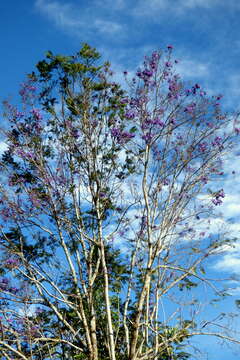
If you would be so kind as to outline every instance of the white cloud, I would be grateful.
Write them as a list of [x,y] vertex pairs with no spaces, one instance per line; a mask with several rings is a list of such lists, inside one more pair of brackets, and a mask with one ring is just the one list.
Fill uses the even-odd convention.
[[[214,266],[215,269],[219,271],[229,272],[235,274],[240,272],[240,243],[238,240],[232,247],[228,246],[225,250],[224,254],[221,255],[218,260]],[[229,230],[231,237],[236,236],[239,240],[240,230],[240,224],[238,223],[234,223],[229,226]]]
[[235,73],[230,76],[227,81],[228,92],[230,91],[232,97],[239,99],[240,93],[240,75]]
[[[122,25],[118,23],[104,18],[104,14],[101,10],[101,7],[99,10],[94,8],[94,11],[91,11],[91,8],[87,7],[83,9],[73,3],[69,3],[67,4],[52,0],[35,0],[35,8],[41,13],[46,16],[53,21],[56,26],[64,30],[64,31],[72,33],[82,38],[84,32],[84,37],[90,32],[99,32],[105,35],[109,36],[113,36],[117,33],[120,34],[122,29]],[[118,5],[120,6],[120,1],[118,1]],[[95,4],[97,7],[97,2]]]
[[98,18],[95,22],[94,26],[101,32],[107,34],[116,33],[121,31],[122,27],[120,24],[110,21],[103,20],[99,19]]
[[57,1],[41,0],[36,0],[35,5],[36,8],[45,15],[55,22],[56,25],[63,27],[78,27],[82,25],[81,21],[79,20],[74,19],[73,10],[73,8],[68,4],[61,4]]
[[177,66],[177,71],[184,79],[189,78],[197,78],[195,77],[202,78],[200,77],[207,79],[205,78],[209,76],[209,72],[210,64],[205,63],[201,63],[197,61],[186,59],[182,59]]
[[231,197],[232,201],[228,201],[223,205],[224,207],[224,212],[225,216],[232,217],[239,216],[240,214],[240,205],[238,197],[239,195],[237,197],[229,196],[228,197],[228,198]]
[[227,254],[224,256],[223,256],[221,260],[219,260],[215,266],[215,270],[216,269],[220,271],[229,271],[233,273],[239,273],[240,271],[240,253],[236,253],[234,254]]
[[197,8],[203,8],[208,9],[217,5],[221,3],[221,0],[178,0],[174,2],[174,4],[172,0],[140,0],[137,5],[133,10],[133,14],[137,16],[155,15],[160,16],[162,11],[162,13],[167,11],[173,13],[181,14],[185,13],[189,10]]
[[7,142],[1,141],[0,144],[0,154],[1,156],[4,152],[5,151],[7,150],[8,146],[6,143]]

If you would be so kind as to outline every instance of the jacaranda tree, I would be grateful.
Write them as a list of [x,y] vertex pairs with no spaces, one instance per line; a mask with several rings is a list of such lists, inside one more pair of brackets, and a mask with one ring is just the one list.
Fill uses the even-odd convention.
[[221,95],[208,97],[199,84],[187,86],[175,72],[172,45],[147,57],[133,79],[124,71],[125,85],[116,84],[109,63],[102,63],[96,50],[85,44],[75,56],[56,56],[48,51],[46,59],[37,63],[37,71],[30,74],[20,88],[21,106],[15,106],[6,101],[4,105],[5,121],[3,131],[7,150],[3,153],[1,163],[0,212],[1,249],[0,308],[0,347],[1,359],[30,360],[59,359],[120,360],[172,360],[189,358],[187,346],[195,335],[212,335],[234,342],[239,341],[226,327],[226,315],[205,320],[200,308],[207,303],[226,296],[225,284],[210,279],[208,263],[230,245],[230,237],[222,231],[212,232],[210,222],[225,197],[223,186],[223,158],[232,150],[238,134],[237,119],[221,112]]

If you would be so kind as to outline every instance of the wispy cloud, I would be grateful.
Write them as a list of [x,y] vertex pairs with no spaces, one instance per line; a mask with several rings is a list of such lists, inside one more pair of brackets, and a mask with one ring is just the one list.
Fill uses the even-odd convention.
[[[87,7],[81,9],[80,5],[76,5],[73,3],[62,3],[58,1],[50,0],[35,0],[35,6],[36,10],[49,18],[55,25],[65,31],[81,37],[81,38],[97,32],[102,34],[106,36],[115,36],[116,33],[121,34],[122,25],[115,21],[107,19],[102,11],[99,11],[96,17],[96,11],[91,11],[91,7],[87,8]],[[120,1],[117,1],[119,7],[120,5]],[[98,6],[97,0],[95,5]]]
[[134,9],[133,14],[138,16],[155,15],[162,15],[165,11],[173,13],[182,14],[189,10],[197,8],[201,8],[208,9],[213,7],[222,3],[222,0],[178,0],[174,2],[174,4],[172,0],[148,0],[147,2],[144,0],[140,0],[137,4]]
[[94,3],[97,6],[99,6],[103,8],[114,10],[122,10],[128,6],[129,4],[127,0],[113,0],[115,1],[109,0],[103,0],[105,1],[99,0],[95,0]]
[[210,68],[210,64],[198,62],[198,61],[186,59],[182,59],[184,60],[180,61],[177,67],[178,72],[186,79],[186,78],[190,78],[192,79],[197,77],[207,79],[205,78],[209,76]]
[[35,5],[36,9],[38,10],[45,15],[51,20],[53,20],[56,25],[62,27],[80,27],[83,25],[80,19],[77,19],[74,15],[74,9],[68,4],[62,4],[57,1],[37,0],[36,0]]
[[232,250],[229,249],[226,254],[221,256],[221,259],[216,263],[215,268],[216,270],[221,271],[227,272],[234,273],[236,274],[240,272],[240,246],[238,243],[235,248],[231,249]]
[[96,19],[94,26],[101,32],[106,34],[117,33],[121,31],[122,26],[119,24],[115,22],[106,20]]

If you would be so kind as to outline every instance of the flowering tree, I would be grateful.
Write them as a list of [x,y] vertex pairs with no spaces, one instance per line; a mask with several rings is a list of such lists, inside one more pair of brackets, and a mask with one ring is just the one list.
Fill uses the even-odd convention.
[[[101,64],[99,53],[85,44],[76,56],[56,56],[49,52],[46,59],[37,64],[37,73],[30,74],[20,90],[22,104],[20,109],[5,101],[5,115],[11,126],[4,131],[8,148],[3,154],[1,164],[2,177],[0,193],[1,232],[0,325],[0,352],[3,359],[76,359],[105,360],[186,359],[190,356],[181,349],[194,335],[214,335],[227,340],[239,342],[230,332],[222,333],[224,326],[216,328],[216,317],[213,325],[211,319],[206,322],[200,314],[203,288],[208,288],[209,301],[225,294],[216,282],[205,275],[205,263],[225,249],[229,241],[225,233],[211,234],[209,220],[225,197],[224,191],[217,180],[223,178],[222,159],[234,143],[234,135],[239,133],[235,120],[222,113],[220,106],[221,96],[208,97],[198,83],[187,88],[175,72],[171,46],[146,58],[132,80],[125,71],[126,90],[112,80],[113,76],[109,63]],[[222,314],[219,320],[226,321]]]

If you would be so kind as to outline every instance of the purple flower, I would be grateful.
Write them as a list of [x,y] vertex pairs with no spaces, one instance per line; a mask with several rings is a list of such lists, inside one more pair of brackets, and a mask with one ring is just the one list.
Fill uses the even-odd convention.
[[71,134],[73,137],[77,139],[80,135],[79,130],[77,129],[72,129]]
[[129,102],[128,98],[124,98],[122,99],[121,99],[120,103],[123,104],[127,104]]
[[25,101],[30,97],[34,97],[36,89],[36,88],[37,87],[33,86],[33,82],[32,80],[28,80],[27,82],[21,84],[21,88],[19,92],[20,96],[22,97],[23,101]]
[[157,69],[157,63],[156,62],[152,60],[149,65],[150,65],[150,66],[153,71]]
[[112,128],[111,131],[111,135],[115,138],[118,143],[123,144],[130,140],[132,138],[136,136],[132,133],[126,132],[128,131],[123,131],[119,128]]
[[137,71],[136,76],[138,77],[144,81],[146,85],[149,85],[150,83],[150,79],[153,75],[153,71],[146,68],[143,71],[139,70]]
[[187,106],[186,107],[184,110],[184,112],[191,113],[193,113],[194,109],[195,109],[196,105],[197,104],[193,103]]
[[222,200],[220,199],[212,199],[212,203],[216,206],[217,206],[222,204]]
[[199,179],[205,184],[209,183],[208,182],[208,177],[207,176],[203,176]]
[[176,120],[177,119],[173,118],[171,119],[170,120],[170,124],[175,125],[176,124]]
[[38,109],[34,109],[36,108],[33,109],[30,111],[37,120],[41,120],[42,119],[42,115],[40,114],[40,110]]
[[21,149],[22,148],[17,148],[16,152],[17,154],[18,155],[24,159],[34,159],[34,157],[35,157],[33,153],[29,152],[27,152]]
[[156,51],[152,53],[152,60],[157,61],[155,60],[159,60],[160,56],[158,52]]
[[24,115],[24,113],[19,111],[15,111],[17,112],[15,114],[17,118],[22,118]]
[[142,136],[142,139],[145,140],[145,141],[148,145],[151,141],[153,137],[153,135],[149,132]]
[[177,82],[175,81],[171,81],[173,80],[169,81],[169,91],[172,92],[176,92],[177,91],[179,87]]
[[173,49],[173,46],[169,44],[167,47],[170,51],[171,50]]
[[112,128],[111,131],[112,136],[116,138],[120,136],[121,134],[121,130],[118,128]]
[[213,128],[214,126],[211,122],[207,122],[206,124],[209,128]]
[[171,68],[172,67],[172,63],[168,61],[168,62],[165,63],[165,65],[167,68]]
[[5,266],[9,268],[13,268],[19,265],[19,260],[15,258],[10,258],[8,259],[4,262]]
[[218,192],[217,196],[223,198],[225,197],[225,194],[223,189],[222,189]]
[[214,194],[214,199],[212,199],[212,203],[216,206],[221,205],[223,201],[222,200],[225,196],[224,190],[222,189],[220,190]]
[[146,69],[141,73],[145,76],[150,77],[154,74],[153,73],[151,70]]
[[200,152],[203,153],[207,150],[207,143],[205,142],[201,143],[200,143],[198,147]]
[[15,287],[11,287],[10,289],[9,287],[9,292],[14,293],[12,294],[17,294],[19,290],[20,289],[18,289]]
[[212,143],[213,146],[218,146],[222,148],[223,148],[222,142],[222,138],[218,136],[216,137],[215,137],[214,141]]
[[158,117],[153,120],[153,125],[157,125],[161,127],[164,127],[165,123]]
[[168,180],[166,177],[163,181],[163,185],[165,185],[166,186],[170,184],[169,178]]
[[3,290],[7,290],[9,284],[9,280],[7,278],[4,278],[0,279],[0,289]]
[[125,113],[125,117],[128,119],[132,119],[136,116],[135,115],[134,111],[130,110],[129,111]]

